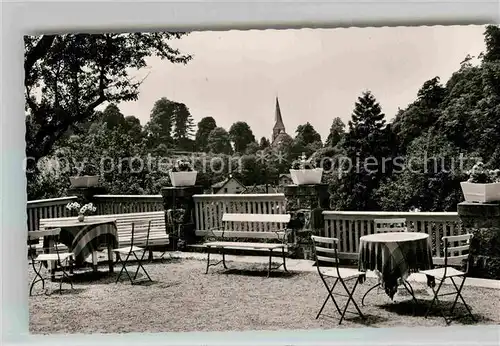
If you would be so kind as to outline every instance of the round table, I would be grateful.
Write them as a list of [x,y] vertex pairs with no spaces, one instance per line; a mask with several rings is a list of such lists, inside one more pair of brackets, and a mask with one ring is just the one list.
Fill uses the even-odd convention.
[[429,239],[429,235],[425,233],[409,232],[389,232],[369,235],[360,237],[360,245],[358,267],[359,271],[364,271],[371,270],[379,273],[380,283],[392,300],[397,290],[398,285],[401,280],[405,280],[412,273],[433,268],[432,257],[432,251]]

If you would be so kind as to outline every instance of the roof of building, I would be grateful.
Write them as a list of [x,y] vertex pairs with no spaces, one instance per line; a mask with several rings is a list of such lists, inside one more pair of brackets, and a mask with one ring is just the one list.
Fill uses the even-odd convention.
[[210,187],[217,189],[223,188],[224,186],[232,180],[234,181],[238,184],[245,188],[245,185],[243,184],[237,179],[234,176],[230,175],[227,178],[217,183],[211,185],[213,186]]

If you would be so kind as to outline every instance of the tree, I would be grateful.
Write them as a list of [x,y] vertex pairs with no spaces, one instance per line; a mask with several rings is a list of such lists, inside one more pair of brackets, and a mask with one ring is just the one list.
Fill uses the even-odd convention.
[[150,117],[150,121],[146,124],[145,128],[148,138],[148,148],[152,149],[157,148],[161,145],[165,145],[167,149],[173,147],[172,128],[173,127],[172,120],[175,110],[175,102],[168,100],[165,96],[155,102]]
[[240,153],[244,153],[246,149],[249,144],[255,142],[255,138],[252,131],[247,123],[239,121],[239,122],[234,123],[231,127],[229,131],[230,138],[234,145],[235,152]]
[[109,130],[110,129],[115,128],[121,126],[123,126],[125,121],[124,115],[122,114],[120,110],[115,104],[111,103],[105,109],[102,114],[102,119],[101,121],[105,123]]
[[356,102],[351,121],[349,121],[349,131],[345,136],[343,148],[349,161],[339,168],[344,170],[337,193],[338,198],[336,207],[342,210],[378,210],[380,207],[373,198],[373,194],[382,178],[391,173],[386,171],[384,166],[387,155],[391,152],[391,148],[384,144],[388,143],[388,133],[385,129],[385,116],[372,93],[368,91],[362,94]]
[[139,70],[146,66],[146,58],[150,56],[158,56],[171,62],[185,64],[191,60],[192,56],[183,54],[168,45],[169,40],[182,38],[187,33],[175,33],[165,32],[159,33],[98,34],[76,34],[25,36],[25,52],[24,61],[25,79],[26,121],[27,127],[26,138],[27,142],[26,155],[36,160],[50,153],[55,143],[72,125],[85,123],[93,116],[96,108],[105,102],[117,103],[137,99],[142,80],[136,80],[129,74],[131,70]]
[[230,137],[228,133],[223,127],[218,127],[211,131],[208,137],[208,148],[210,152],[217,154],[232,154],[232,149],[230,141]]
[[305,145],[311,144],[317,142],[321,142],[321,137],[320,135],[308,121],[307,123],[303,125],[299,125],[296,130],[296,135],[295,139]]
[[185,104],[174,102],[173,121],[174,125],[173,134],[173,139],[177,148],[184,150],[193,150],[193,143],[191,139],[193,135],[193,120],[188,108]]
[[259,144],[259,148],[262,150],[266,149],[266,148],[270,147],[270,141],[265,137],[261,137]]
[[334,119],[330,128],[330,132],[328,136],[326,141],[325,146],[330,147],[335,147],[340,141],[343,137],[345,133],[345,125],[341,119],[338,117],[334,118]]
[[212,117],[205,117],[199,121],[197,125],[198,127],[195,137],[196,150],[205,152],[209,150],[207,148],[208,142],[208,137],[211,131],[217,127],[215,119]]
[[446,95],[446,89],[440,83],[439,77],[434,77],[433,79],[426,81],[418,92],[416,101],[411,104],[404,110],[399,111],[393,123],[393,129],[395,134],[398,138],[400,145],[399,151],[404,154],[408,146],[414,139],[427,132],[430,127],[438,120],[441,114],[440,106]]

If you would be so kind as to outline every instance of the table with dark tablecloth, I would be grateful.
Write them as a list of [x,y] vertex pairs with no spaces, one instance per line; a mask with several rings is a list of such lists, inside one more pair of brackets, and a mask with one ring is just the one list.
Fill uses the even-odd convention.
[[401,281],[406,279],[412,273],[433,268],[432,257],[432,251],[428,234],[413,232],[390,232],[368,235],[360,238],[360,246],[358,268],[361,271],[371,270],[376,272],[379,278],[381,284],[388,296],[392,299],[397,291],[398,286]]
[[[67,246],[69,251],[74,253],[76,266],[82,265],[90,254],[95,255],[97,249],[105,244],[108,248],[108,255],[110,263],[110,271],[113,271],[113,258],[110,250],[117,247],[118,243],[118,236],[116,224],[116,220],[112,219],[98,220],[85,220],[81,222],[74,218],[64,218],[66,219],[50,223],[50,228],[62,228],[59,237],[59,242]],[[48,247],[48,236],[44,240],[44,248]]]

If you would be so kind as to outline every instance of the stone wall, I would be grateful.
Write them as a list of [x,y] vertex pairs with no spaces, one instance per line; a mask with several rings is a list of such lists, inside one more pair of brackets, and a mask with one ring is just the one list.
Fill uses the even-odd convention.
[[473,277],[493,279],[500,279],[500,203],[488,203],[490,204],[462,202],[458,206],[458,213],[463,225],[464,231],[473,234],[473,238],[471,241],[471,252],[472,258],[469,269],[470,276]]

